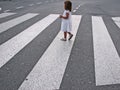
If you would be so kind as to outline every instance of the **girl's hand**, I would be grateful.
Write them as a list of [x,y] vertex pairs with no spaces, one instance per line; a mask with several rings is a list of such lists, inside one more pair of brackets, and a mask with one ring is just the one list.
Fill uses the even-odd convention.
[[59,17],[62,18],[64,16],[60,15]]

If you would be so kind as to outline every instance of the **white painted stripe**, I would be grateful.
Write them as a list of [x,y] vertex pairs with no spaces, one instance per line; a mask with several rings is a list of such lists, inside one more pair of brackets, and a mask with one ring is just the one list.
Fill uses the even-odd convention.
[[33,6],[35,4],[29,4],[29,6]]
[[73,15],[72,18],[72,27],[74,36],[71,41],[67,41],[65,42],[60,40],[63,36],[63,32],[58,33],[58,34],[46,51],[43,55],[39,60],[38,62],[31,72],[28,76],[27,78],[28,80],[23,82],[23,83],[19,89],[20,90],[54,90],[59,89],[65,70],[67,64],[71,51],[75,38],[78,28],[79,24],[81,20],[81,16]]
[[0,8],[0,12],[2,10],[1,6]]
[[40,5],[38,4],[42,4],[42,2],[38,2],[37,4]]
[[118,27],[120,28],[120,17],[114,17],[112,18]]
[[5,10],[4,12],[6,12],[4,13],[8,12],[12,10]]
[[79,9],[79,7],[76,7],[76,9]]
[[73,10],[73,12],[76,12],[76,10]]
[[115,47],[111,38],[104,23],[102,19],[102,17],[92,17],[93,33],[94,50],[95,68],[96,84],[97,86],[100,85],[116,84],[120,83],[120,58]]
[[39,14],[35,14],[29,13],[27,14],[26,14],[17,18],[10,20],[1,24],[0,25],[0,29],[1,27],[0,33],[5,31],[23,22],[34,17],[38,15]]
[[16,7],[16,9],[20,9],[25,7],[23,6],[19,6],[21,7]]
[[17,13],[2,13],[1,15],[0,13],[0,18],[3,18],[9,16],[16,14]]
[[58,15],[50,15],[45,18],[36,23],[30,27],[19,34],[11,39],[0,46],[0,67],[1,67],[15,55],[23,48],[29,43],[41,32],[54,21],[57,19]]
[[11,39],[0,46],[0,68],[13,57],[15,56],[13,55],[15,55],[29,43],[47,27],[57,19],[57,17],[60,17],[57,15],[50,15],[46,17],[33,25],[22,32],[16,36]]

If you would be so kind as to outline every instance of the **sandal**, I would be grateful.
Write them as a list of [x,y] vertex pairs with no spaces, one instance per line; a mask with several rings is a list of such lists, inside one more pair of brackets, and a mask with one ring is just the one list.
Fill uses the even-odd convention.
[[71,39],[73,36],[73,34],[71,34],[68,40],[72,40]]
[[66,41],[66,39],[64,38],[60,39],[63,41]]

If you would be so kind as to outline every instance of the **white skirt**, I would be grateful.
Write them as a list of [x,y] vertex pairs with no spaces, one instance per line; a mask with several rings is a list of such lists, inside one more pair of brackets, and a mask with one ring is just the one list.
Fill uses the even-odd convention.
[[66,32],[71,32],[72,28],[72,26],[71,22],[67,21],[62,21],[61,26],[61,31]]

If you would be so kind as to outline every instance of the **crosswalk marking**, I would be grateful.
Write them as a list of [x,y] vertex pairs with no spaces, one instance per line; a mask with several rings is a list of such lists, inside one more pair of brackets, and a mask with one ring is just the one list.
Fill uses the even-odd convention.
[[21,7],[16,7],[16,9],[20,9],[25,7],[23,6],[19,6]]
[[92,17],[93,33],[94,50],[95,68],[96,84],[97,85],[101,85],[116,84],[120,83],[120,59],[117,52],[115,47],[110,36],[104,23],[101,17]]
[[0,18],[3,18],[9,16],[16,14],[17,13],[2,13],[1,15],[0,13]]
[[12,10],[7,9],[9,10],[5,10],[4,13],[10,12]]
[[40,5],[38,4],[42,4],[42,2],[38,2],[37,4]]
[[118,27],[120,28],[120,17],[114,17],[112,18]]
[[29,6],[33,6],[35,4],[29,4]]
[[[70,55],[71,51],[75,38],[77,30],[81,20],[81,16],[79,15],[74,15],[72,16],[73,22],[73,29],[74,36],[72,40],[71,41],[63,42],[59,40],[63,35],[64,34],[60,32],[56,37],[40,59],[39,61],[28,76],[27,79],[29,80],[24,81],[19,90],[33,89],[38,90],[41,88],[43,90],[55,89],[59,89],[67,63]],[[95,63],[95,70],[96,86],[103,85],[115,84],[119,84],[120,82],[120,59],[116,49],[112,40],[102,19],[102,17],[92,16],[93,38],[94,55]],[[57,14],[52,14],[39,21],[22,32],[6,42],[1,45],[0,46],[0,68],[5,64],[27,45],[38,35],[47,27],[57,19],[59,15]],[[0,24],[0,29],[1,27],[0,33],[1,33],[25,21],[38,15],[39,14],[29,13],[19,17]],[[116,25],[120,28],[120,17],[114,17],[112,18]],[[2,13],[1,15],[0,13],[0,18],[4,18],[15,14],[17,13]]]
[[60,84],[62,80],[63,75],[65,71],[66,66],[70,55],[71,51],[75,38],[78,28],[79,24],[81,20],[81,16],[80,16],[74,15],[76,16],[72,16],[72,18],[73,32],[74,36],[71,41],[64,42],[59,39],[63,37],[63,32],[58,33],[58,34],[49,47],[43,55],[39,60],[39,61],[27,78],[28,80],[23,83],[19,89],[20,90],[54,90],[59,89]]
[[[4,43],[0,46],[0,67],[1,67],[15,55],[23,48],[29,43],[41,32],[53,22],[58,18],[58,15],[52,15],[52,14],[48,16],[36,23],[25,30],[19,34],[8,41]],[[49,23],[48,21],[49,19]]]
[[76,10],[73,10],[73,12],[76,12]]
[[1,24],[0,25],[0,30],[1,28],[0,33],[1,33],[17,25],[21,23],[34,17],[38,15],[38,14],[29,13],[27,14],[26,14],[17,18],[10,20]]

